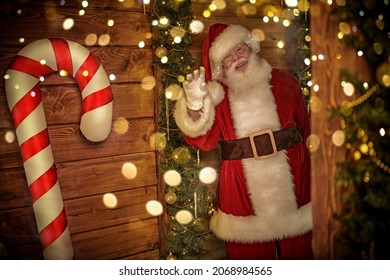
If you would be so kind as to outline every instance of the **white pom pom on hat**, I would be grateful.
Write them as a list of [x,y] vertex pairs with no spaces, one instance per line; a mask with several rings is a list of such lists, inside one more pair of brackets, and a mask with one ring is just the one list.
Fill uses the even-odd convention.
[[260,48],[260,42],[253,37],[250,31],[243,26],[239,25],[228,25],[219,23],[211,26],[203,45],[203,63],[206,69],[206,80],[217,80],[222,77],[222,61],[226,54],[236,46],[242,43],[246,43],[255,53],[259,52]]

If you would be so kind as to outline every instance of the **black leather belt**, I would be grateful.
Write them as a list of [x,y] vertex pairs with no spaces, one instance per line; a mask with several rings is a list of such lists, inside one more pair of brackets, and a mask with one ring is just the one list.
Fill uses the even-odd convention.
[[257,160],[276,156],[278,151],[289,148],[303,141],[303,139],[296,126],[293,126],[276,131],[266,130],[253,133],[248,137],[235,140],[225,141],[221,141],[222,155],[222,159],[227,160],[231,160],[249,158],[253,157]]

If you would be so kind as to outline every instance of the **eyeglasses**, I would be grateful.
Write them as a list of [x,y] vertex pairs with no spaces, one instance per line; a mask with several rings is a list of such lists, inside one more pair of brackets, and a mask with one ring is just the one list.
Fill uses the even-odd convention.
[[239,57],[245,54],[249,51],[249,48],[247,44],[239,44],[232,50],[227,54],[222,61],[222,63],[224,66],[228,66],[233,62],[235,57]]

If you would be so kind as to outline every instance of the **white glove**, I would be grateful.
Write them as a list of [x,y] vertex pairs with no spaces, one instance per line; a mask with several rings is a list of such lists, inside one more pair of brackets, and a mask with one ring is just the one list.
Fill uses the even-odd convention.
[[205,96],[208,92],[208,89],[205,80],[205,71],[204,67],[200,67],[200,70],[195,70],[192,74],[188,74],[185,81],[183,83],[183,87],[186,94],[187,102],[187,107],[192,110],[200,110],[203,106],[203,100]]

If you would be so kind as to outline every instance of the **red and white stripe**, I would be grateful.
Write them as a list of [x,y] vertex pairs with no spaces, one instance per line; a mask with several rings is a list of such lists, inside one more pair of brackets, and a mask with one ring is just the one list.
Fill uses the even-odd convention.
[[88,140],[95,142],[105,140],[111,130],[113,98],[109,80],[102,66],[86,48],[77,43],[61,39],[43,39],[33,42],[25,47],[14,57],[6,74],[5,86],[7,99],[17,136],[35,216],[45,259],[74,259],[74,254],[61,193],[48,134],[47,125],[43,109],[41,93],[38,85],[42,78],[51,73],[61,71],[65,71],[75,79],[79,87],[82,97],[82,114],[80,124],[80,130]]

